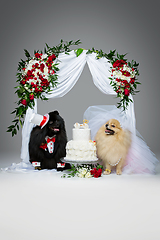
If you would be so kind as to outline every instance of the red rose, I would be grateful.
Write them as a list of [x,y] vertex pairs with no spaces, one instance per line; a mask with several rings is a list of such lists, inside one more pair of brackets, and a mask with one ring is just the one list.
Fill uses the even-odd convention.
[[122,74],[126,76],[127,77],[131,76],[129,75],[131,74],[127,71],[122,71]]
[[126,61],[125,61],[121,59],[122,60],[116,60],[113,64],[114,69],[115,68],[117,67],[120,68],[118,67],[123,67],[124,64],[126,64]]
[[19,82],[23,85],[25,85],[26,81],[24,79]]
[[49,85],[49,84],[48,80],[43,78],[41,84],[43,86],[44,86],[48,87]]
[[52,55],[48,57],[48,62],[52,62],[56,57],[55,54],[52,54]]
[[46,66],[42,63],[40,66],[40,69],[43,73],[44,71],[44,67]]
[[121,82],[121,79],[116,78],[116,80],[117,82]]
[[34,94],[30,94],[29,96],[30,100],[34,100]]
[[97,170],[94,175],[95,178],[98,178],[99,176],[99,174]]
[[42,92],[43,90],[41,86],[39,89],[39,92]]
[[98,170],[95,168],[93,168],[90,172],[92,176],[93,174],[93,177],[97,178],[101,176],[102,172],[102,169],[100,167]]
[[127,96],[129,96],[130,92],[128,89],[124,89],[124,94]]
[[27,104],[27,103],[26,99],[22,99],[21,101],[21,105],[22,103],[25,107]]
[[136,79],[132,78],[131,77],[130,84],[134,84],[135,80]]
[[39,53],[35,53],[35,57],[37,58],[41,58],[41,55],[43,55]]
[[52,54],[52,59],[53,61],[56,57],[55,54]]
[[50,63],[53,61],[52,58],[52,56],[49,56],[47,62]]
[[27,76],[29,77],[33,77],[31,76],[33,75],[31,70],[28,70],[27,72]]
[[129,85],[128,81],[124,80],[122,82],[125,86],[125,88],[130,88],[130,83]]
[[38,93],[39,91],[39,90],[36,86],[35,88],[35,93]]
[[102,169],[100,168],[99,167],[98,172],[98,173],[100,177],[102,173]]
[[46,66],[47,66],[50,71],[52,67],[52,65],[50,62],[46,62]]
[[96,172],[97,171],[96,168],[94,168],[90,171],[91,175],[94,175]]

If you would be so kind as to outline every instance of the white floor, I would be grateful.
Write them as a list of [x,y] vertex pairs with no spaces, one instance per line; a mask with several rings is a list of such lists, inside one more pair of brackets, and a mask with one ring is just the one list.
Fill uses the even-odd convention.
[[[156,171],[156,175],[124,175],[118,176],[114,174],[96,179],[92,178],[88,179],[75,178],[67,179],[61,178],[62,173],[52,171],[33,173],[12,173],[0,172],[0,239],[5,240],[57,240],[61,239],[72,240],[95,240],[99,239],[104,240],[160,240],[160,165],[158,165]],[[9,166],[13,162],[20,162],[19,155],[0,155],[0,168]]]

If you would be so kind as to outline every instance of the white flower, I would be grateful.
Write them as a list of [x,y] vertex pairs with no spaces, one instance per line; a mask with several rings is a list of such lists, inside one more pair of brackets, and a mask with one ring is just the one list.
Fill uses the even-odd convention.
[[31,59],[28,64],[29,65],[33,65],[35,61],[36,60]]
[[83,178],[84,178],[84,175],[82,173],[78,173],[78,177]]
[[83,168],[81,173],[84,175],[87,173],[87,169],[84,168],[84,170]]
[[32,64],[28,64],[26,69],[27,71],[32,69]]
[[113,73],[113,77],[114,76],[117,78],[121,79],[122,75],[121,71],[114,71]]
[[130,77],[125,77],[127,76],[123,75],[121,76],[121,80],[127,80],[129,82],[130,81]]
[[46,65],[44,69],[44,74],[47,75],[48,75],[48,69]]
[[31,91],[28,87],[24,85],[24,87],[28,92],[32,92]]
[[91,178],[92,176],[90,172],[87,172],[85,176],[85,178]]
[[132,72],[130,77],[133,78],[135,77],[135,72]]
[[123,71],[126,71],[131,72],[133,70],[131,68],[125,65],[123,67]]
[[46,54],[44,54],[40,57],[43,59],[47,58],[49,56]]

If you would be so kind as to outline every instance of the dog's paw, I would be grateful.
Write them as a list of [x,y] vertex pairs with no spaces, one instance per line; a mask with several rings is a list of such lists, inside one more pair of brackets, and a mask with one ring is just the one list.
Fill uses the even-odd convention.
[[121,169],[117,169],[116,172],[117,175],[121,175],[122,174],[122,170]]

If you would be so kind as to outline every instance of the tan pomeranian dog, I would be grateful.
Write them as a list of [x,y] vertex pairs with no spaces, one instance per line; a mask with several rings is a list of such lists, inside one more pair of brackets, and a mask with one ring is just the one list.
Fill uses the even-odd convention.
[[118,120],[114,119],[110,119],[107,123],[102,126],[98,131],[95,138],[97,149],[97,155],[99,159],[103,162],[105,169],[104,174],[110,174],[113,168],[116,168],[116,173],[121,176],[123,167],[125,164],[125,162],[128,151],[131,144],[131,135],[130,131],[122,129]]

